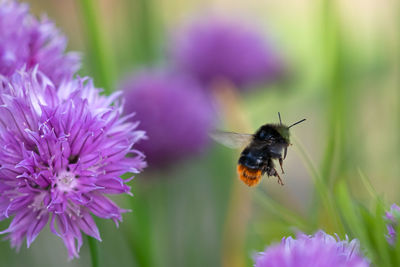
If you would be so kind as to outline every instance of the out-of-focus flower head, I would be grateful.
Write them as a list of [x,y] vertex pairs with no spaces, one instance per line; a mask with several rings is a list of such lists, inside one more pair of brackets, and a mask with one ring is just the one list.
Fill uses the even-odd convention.
[[121,117],[122,109],[117,100],[118,95],[104,96],[99,95],[99,90],[93,87],[92,81],[88,79],[73,80],[63,84],[57,89],[48,78],[34,69],[30,71],[17,71],[9,78],[1,76],[0,85],[0,220],[13,217],[9,227],[0,233],[6,234],[13,247],[19,248],[25,237],[28,248],[46,224],[49,223],[51,231],[63,239],[70,258],[77,257],[82,243],[82,232],[100,240],[100,235],[92,215],[102,218],[111,219],[117,224],[122,220],[121,213],[126,212],[109,199],[105,194],[130,194],[130,188],[120,176],[125,173],[139,173],[145,166],[144,157],[142,153],[133,148],[136,142],[145,137],[144,131],[136,130],[138,123],[126,122],[130,116]]
[[161,71],[146,71],[127,78],[122,84],[122,88],[127,102],[126,107],[128,113],[132,112],[136,112],[136,118],[141,122],[140,127],[145,130],[149,139],[139,143],[138,148],[144,152],[150,167],[159,167],[190,156],[195,154],[203,150],[208,141],[208,134],[213,124],[212,111],[211,106],[207,98],[197,83],[192,79],[181,75],[168,73]]
[[387,221],[387,225],[388,235],[386,235],[386,237],[388,241],[391,245],[394,245],[397,237],[396,228],[400,219],[400,208],[397,204],[393,204],[391,207],[390,211],[386,212],[385,218]]
[[364,267],[369,266],[369,261],[362,257],[360,253],[358,241],[355,239],[350,242],[346,237],[346,240],[341,240],[337,237],[330,236],[321,230],[314,235],[311,236],[303,234],[298,234],[296,240],[291,237],[283,238],[280,244],[277,244],[267,247],[265,251],[257,254],[255,258],[255,267],[307,267],[311,266],[320,267]]
[[71,78],[80,66],[80,57],[75,53],[65,53],[66,43],[66,39],[55,26],[53,22],[44,17],[39,21],[30,13],[28,5],[17,1],[9,0],[0,0],[0,75],[9,76],[25,65],[27,69],[31,69],[38,64],[40,71],[50,78],[54,84],[59,85],[65,79]]
[[283,73],[283,63],[275,48],[263,38],[261,34],[254,29],[243,23],[213,18],[208,19],[195,22],[179,33],[173,41],[171,49],[173,59],[177,63],[178,67],[196,77],[205,84],[209,85],[220,80],[226,80],[232,83],[239,88],[243,89],[260,82],[267,82],[275,79]]

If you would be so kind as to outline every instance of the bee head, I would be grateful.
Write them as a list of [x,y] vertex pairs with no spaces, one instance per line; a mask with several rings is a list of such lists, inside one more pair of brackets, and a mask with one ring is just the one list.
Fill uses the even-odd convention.
[[256,131],[255,138],[262,141],[272,141],[272,139],[274,143],[289,143],[289,129],[287,126],[280,124],[265,124],[267,125],[263,125],[257,132]]
[[267,124],[262,126],[255,134],[255,138],[262,141],[273,140],[277,143],[283,143],[290,144],[290,133],[289,129],[295,125],[296,125],[306,120],[304,119],[299,121],[289,126],[284,125],[281,120],[280,113],[278,113],[280,122],[279,124]]
[[289,126],[283,125],[280,114],[278,111],[279,120],[279,124],[267,124],[261,127],[256,134],[257,137],[262,140],[265,140],[272,137],[272,138],[278,142],[281,142],[289,144],[290,142],[290,133],[289,129],[294,126],[306,120],[307,119],[303,119],[297,122],[292,124]]

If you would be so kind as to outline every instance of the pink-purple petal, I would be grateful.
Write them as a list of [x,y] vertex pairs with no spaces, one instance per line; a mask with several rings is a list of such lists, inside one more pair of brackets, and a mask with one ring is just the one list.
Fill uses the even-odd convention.
[[44,214],[37,215],[40,217],[32,221],[27,231],[27,247],[30,247],[31,244],[36,238],[40,232],[44,227],[47,223],[49,218],[49,214],[48,213],[44,213]]
[[98,229],[92,217],[89,213],[85,212],[84,212],[82,216],[79,220],[78,223],[80,228],[84,233],[93,237],[100,241],[101,241],[100,234]]
[[397,238],[397,234],[396,230],[399,223],[400,217],[400,207],[396,204],[392,204],[390,210],[385,213],[385,218],[387,223],[387,227],[388,233],[386,236],[386,238],[389,244],[394,245],[396,242]]

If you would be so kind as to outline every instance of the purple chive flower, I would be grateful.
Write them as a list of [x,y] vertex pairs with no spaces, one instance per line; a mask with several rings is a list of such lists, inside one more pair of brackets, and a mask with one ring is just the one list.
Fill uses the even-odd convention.
[[65,79],[70,79],[79,68],[80,64],[80,57],[75,53],[64,53],[66,46],[66,39],[55,26],[53,22],[44,17],[39,22],[34,16],[29,13],[29,8],[27,4],[4,0],[0,2],[0,75],[9,76],[25,65],[29,70],[39,64],[39,70],[51,79],[55,85],[59,85]]
[[146,131],[149,141],[140,142],[137,147],[145,153],[150,167],[164,165],[189,156],[201,151],[208,142],[208,134],[212,126],[213,122],[211,106],[207,98],[196,82],[189,78],[172,74],[157,72],[146,72],[129,78],[124,82],[122,87],[124,92],[127,103],[127,113],[136,112],[136,116],[141,122],[141,128]]
[[387,225],[386,225],[388,232],[388,234],[386,236],[388,242],[392,245],[394,245],[396,241],[397,234],[396,232],[396,228],[400,219],[400,208],[397,204],[393,204],[391,207],[390,211],[386,212],[385,218],[387,221]]
[[82,243],[82,232],[100,240],[100,235],[92,215],[102,218],[111,219],[117,224],[122,220],[121,213],[126,212],[109,199],[105,194],[130,194],[130,188],[120,176],[126,172],[137,173],[145,167],[144,155],[132,147],[136,142],[145,137],[143,131],[136,130],[138,123],[126,122],[131,116],[121,117],[122,110],[117,101],[118,94],[102,97],[89,79],[77,79],[64,84],[57,90],[48,79],[34,68],[31,72],[18,71],[10,78],[2,77],[0,81],[0,220],[13,217],[8,228],[0,232],[7,235],[13,247],[19,248],[25,237],[28,248],[46,224],[49,223],[51,231],[63,239],[70,258],[77,257]]
[[283,63],[275,48],[262,37],[256,30],[244,25],[242,23],[217,19],[209,19],[192,24],[179,34],[173,43],[172,52],[172,56],[181,69],[190,73],[207,85],[222,79],[231,82],[236,86],[240,88],[262,82],[267,82],[275,79],[282,74],[283,68]]
[[311,236],[300,233],[295,240],[291,237],[283,238],[280,244],[277,244],[267,247],[265,251],[257,254],[255,258],[255,267],[307,267],[311,266],[320,267],[364,267],[369,266],[369,262],[360,255],[358,241],[355,239],[350,242],[347,237],[346,240],[340,240],[337,236],[335,237],[329,235],[322,231],[318,231],[315,235]]

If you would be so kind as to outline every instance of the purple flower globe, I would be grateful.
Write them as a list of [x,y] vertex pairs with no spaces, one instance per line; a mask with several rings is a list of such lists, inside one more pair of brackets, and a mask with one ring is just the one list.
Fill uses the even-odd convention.
[[171,47],[172,56],[179,68],[198,78],[204,84],[209,85],[221,79],[226,80],[232,83],[240,89],[243,89],[253,84],[274,80],[282,74],[283,68],[282,61],[275,48],[262,37],[256,30],[238,22],[228,21],[213,18],[202,21],[199,21],[191,25],[178,34]]
[[393,204],[391,207],[390,211],[386,212],[385,218],[387,221],[387,225],[386,225],[388,232],[388,234],[386,236],[388,242],[392,245],[394,245],[395,244],[397,235],[396,228],[400,219],[400,208],[397,204]]
[[66,39],[55,26],[53,22],[44,17],[40,22],[34,16],[30,14],[28,5],[11,0],[9,1],[0,1],[0,75],[9,76],[25,65],[27,69],[31,69],[38,64],[40,71],[50,78],[54,84],[59,85],[63,80],[71,78],[80,66],[80,57],[75,53],[64,53],[66,46]]
[[144,132],[136,130],[138,123],[126,122],[131,116],[121,117],[122,109],[117,100],[117,95],[101,96],[90,79],[77,79],[64,84],[57,89],[47,77],[38,72],[36,68],[29,72],[18,71],[10,78],[2,77],[0,81],[0,220],[13,217],[8,228],[0,232],[7,235],[13,247],[19,248],[25,238],[28,248],[43,228],[49,223],[51,231],[64,241],[70,258],[77,257],[82,243],[82,232],[100,240],[100,234],[92,216],[113,220],[117,225],[122,219],[121,213],[125,212],[105,195],[130,193],[130,188],[120,176],[126,173],[138,173],[145,167],[144,156],[132,146],[145,137]]
[[126,107],[128,113],[135,112],[137,120],[141,121],[140,127],[145,130],[149,139],[139,143],[138,148],[144,152],[150,167],[161,167],[181,159],[186,158],[203,150],[208,142],[208,134],[213,124],[212,109],[208,99],[196,82],[189,78],[178,75],[165,73],[161,72],[145,72],[128,78],[123,84],[122,88],[127,102]]
[[257,254],[255,258],[255,267],[308,267],[312,266],[317,267],[365,267],[369,266],[369,262],[367,259],[363,258],[359,251],[358,241],[355,239],[350,242],[346,237],[346,240],[341,240],[337,237],[329,235],[322,231],[318,231],[315,235],[311,236],[300,233],[295,240],[291,237],[283,238],[280,244],[277,244],[267,247],[265,251]]

